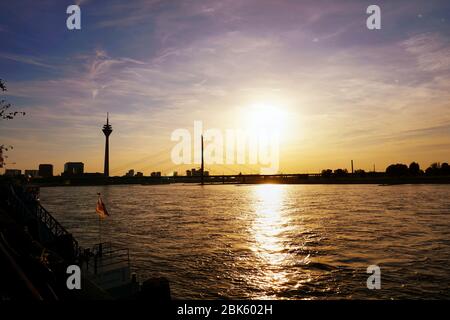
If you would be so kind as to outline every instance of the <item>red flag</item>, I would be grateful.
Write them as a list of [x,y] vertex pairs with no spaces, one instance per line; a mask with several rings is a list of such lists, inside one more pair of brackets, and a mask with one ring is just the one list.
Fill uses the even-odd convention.
[[100,194],[98,194],[98,199],[96,207],[96,213],[102,218],[106,218],[104,217],[109,216],[109,214],[104,203],[103,202]]

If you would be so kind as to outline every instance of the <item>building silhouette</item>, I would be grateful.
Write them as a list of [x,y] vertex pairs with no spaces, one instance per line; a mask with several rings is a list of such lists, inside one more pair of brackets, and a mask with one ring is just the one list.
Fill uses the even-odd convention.
[[209,171],[204,171],[204,168],[196,169],[197,168],[193,168],[190,170],[186,170],[186,176],[194,176],[196,177],[209,176]]
[[105,142],[105,148],[104,167],[104,175],[105,177],[109,177],[109,137],[113,130],[112,131],[112,127],[109,123],[109,113],[107,113],[107,123],[104,125],[102,130],[105,136],[106,141]]
[[19,176],[23,173],[22,172],[20,169],[6,169],[4,175],[7,176],[12,177]]
[[66,162],[64,166],[64,175],[83,175],[84,173],[84,163],[80,162]]
[[26,171],[25,169],[24,175],[27,177],[32,177],[32,178],[40,176],[39,175],[39,171],[37,170],[31,169],[27,169]]
[[53,175],[53,165],[51,164],[40,164],[39,167],[39,171],[38,175],[41,177],[45,178],[52,177]]

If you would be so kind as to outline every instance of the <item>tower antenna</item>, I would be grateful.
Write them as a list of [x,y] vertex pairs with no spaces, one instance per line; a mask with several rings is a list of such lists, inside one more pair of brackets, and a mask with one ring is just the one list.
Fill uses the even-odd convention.
[[107,121],[102,130],[105,136],[105,149],[104,168],[104,175],[105,177],[109,177],[109,137],[113,130],[112,131],[112,127],[109,123],[109,112],[107,112]]

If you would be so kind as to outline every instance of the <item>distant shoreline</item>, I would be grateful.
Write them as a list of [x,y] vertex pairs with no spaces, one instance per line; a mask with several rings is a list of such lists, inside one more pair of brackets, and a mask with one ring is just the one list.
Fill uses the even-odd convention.
[[[325,177],[318,175],[296,174],[288,174],[284,175],[269,175],[265,176],[259,175],[211,176],[204,177],[204,185],[225,185],[230,184],[239,185],[262,184],[365,184],[388,185],[415,184],[450,184],[450,176],[413,176],[393,177],[382,174],[375,174],[370,176],[362,177],[349,174],[348,176],[338,177]],[[184,176],[172,177],[111,177],[107,178],[103,177],[59,177],[34,179],[29,182],[42,187],[61,186],[88,186],[111,185],[163,185],[184,183],[185,184],[201,184],[201,177],[191,177]]]

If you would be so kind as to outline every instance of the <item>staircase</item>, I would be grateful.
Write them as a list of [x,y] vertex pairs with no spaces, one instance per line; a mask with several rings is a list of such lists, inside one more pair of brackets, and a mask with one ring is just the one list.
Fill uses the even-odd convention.
[[18,217],[16,217],[24,221],[33,221],[37,222],[37,235],[40,241],[44,244],[52,244],[52,248],[56,250],[62,256],[66,258],[73,259],[78,256],[80,249],[78,243],[68,231],[45,209],[33,195],[32,193],[24,191],[22,188],[16,188],[10,185],[7,192],[7,204]]

